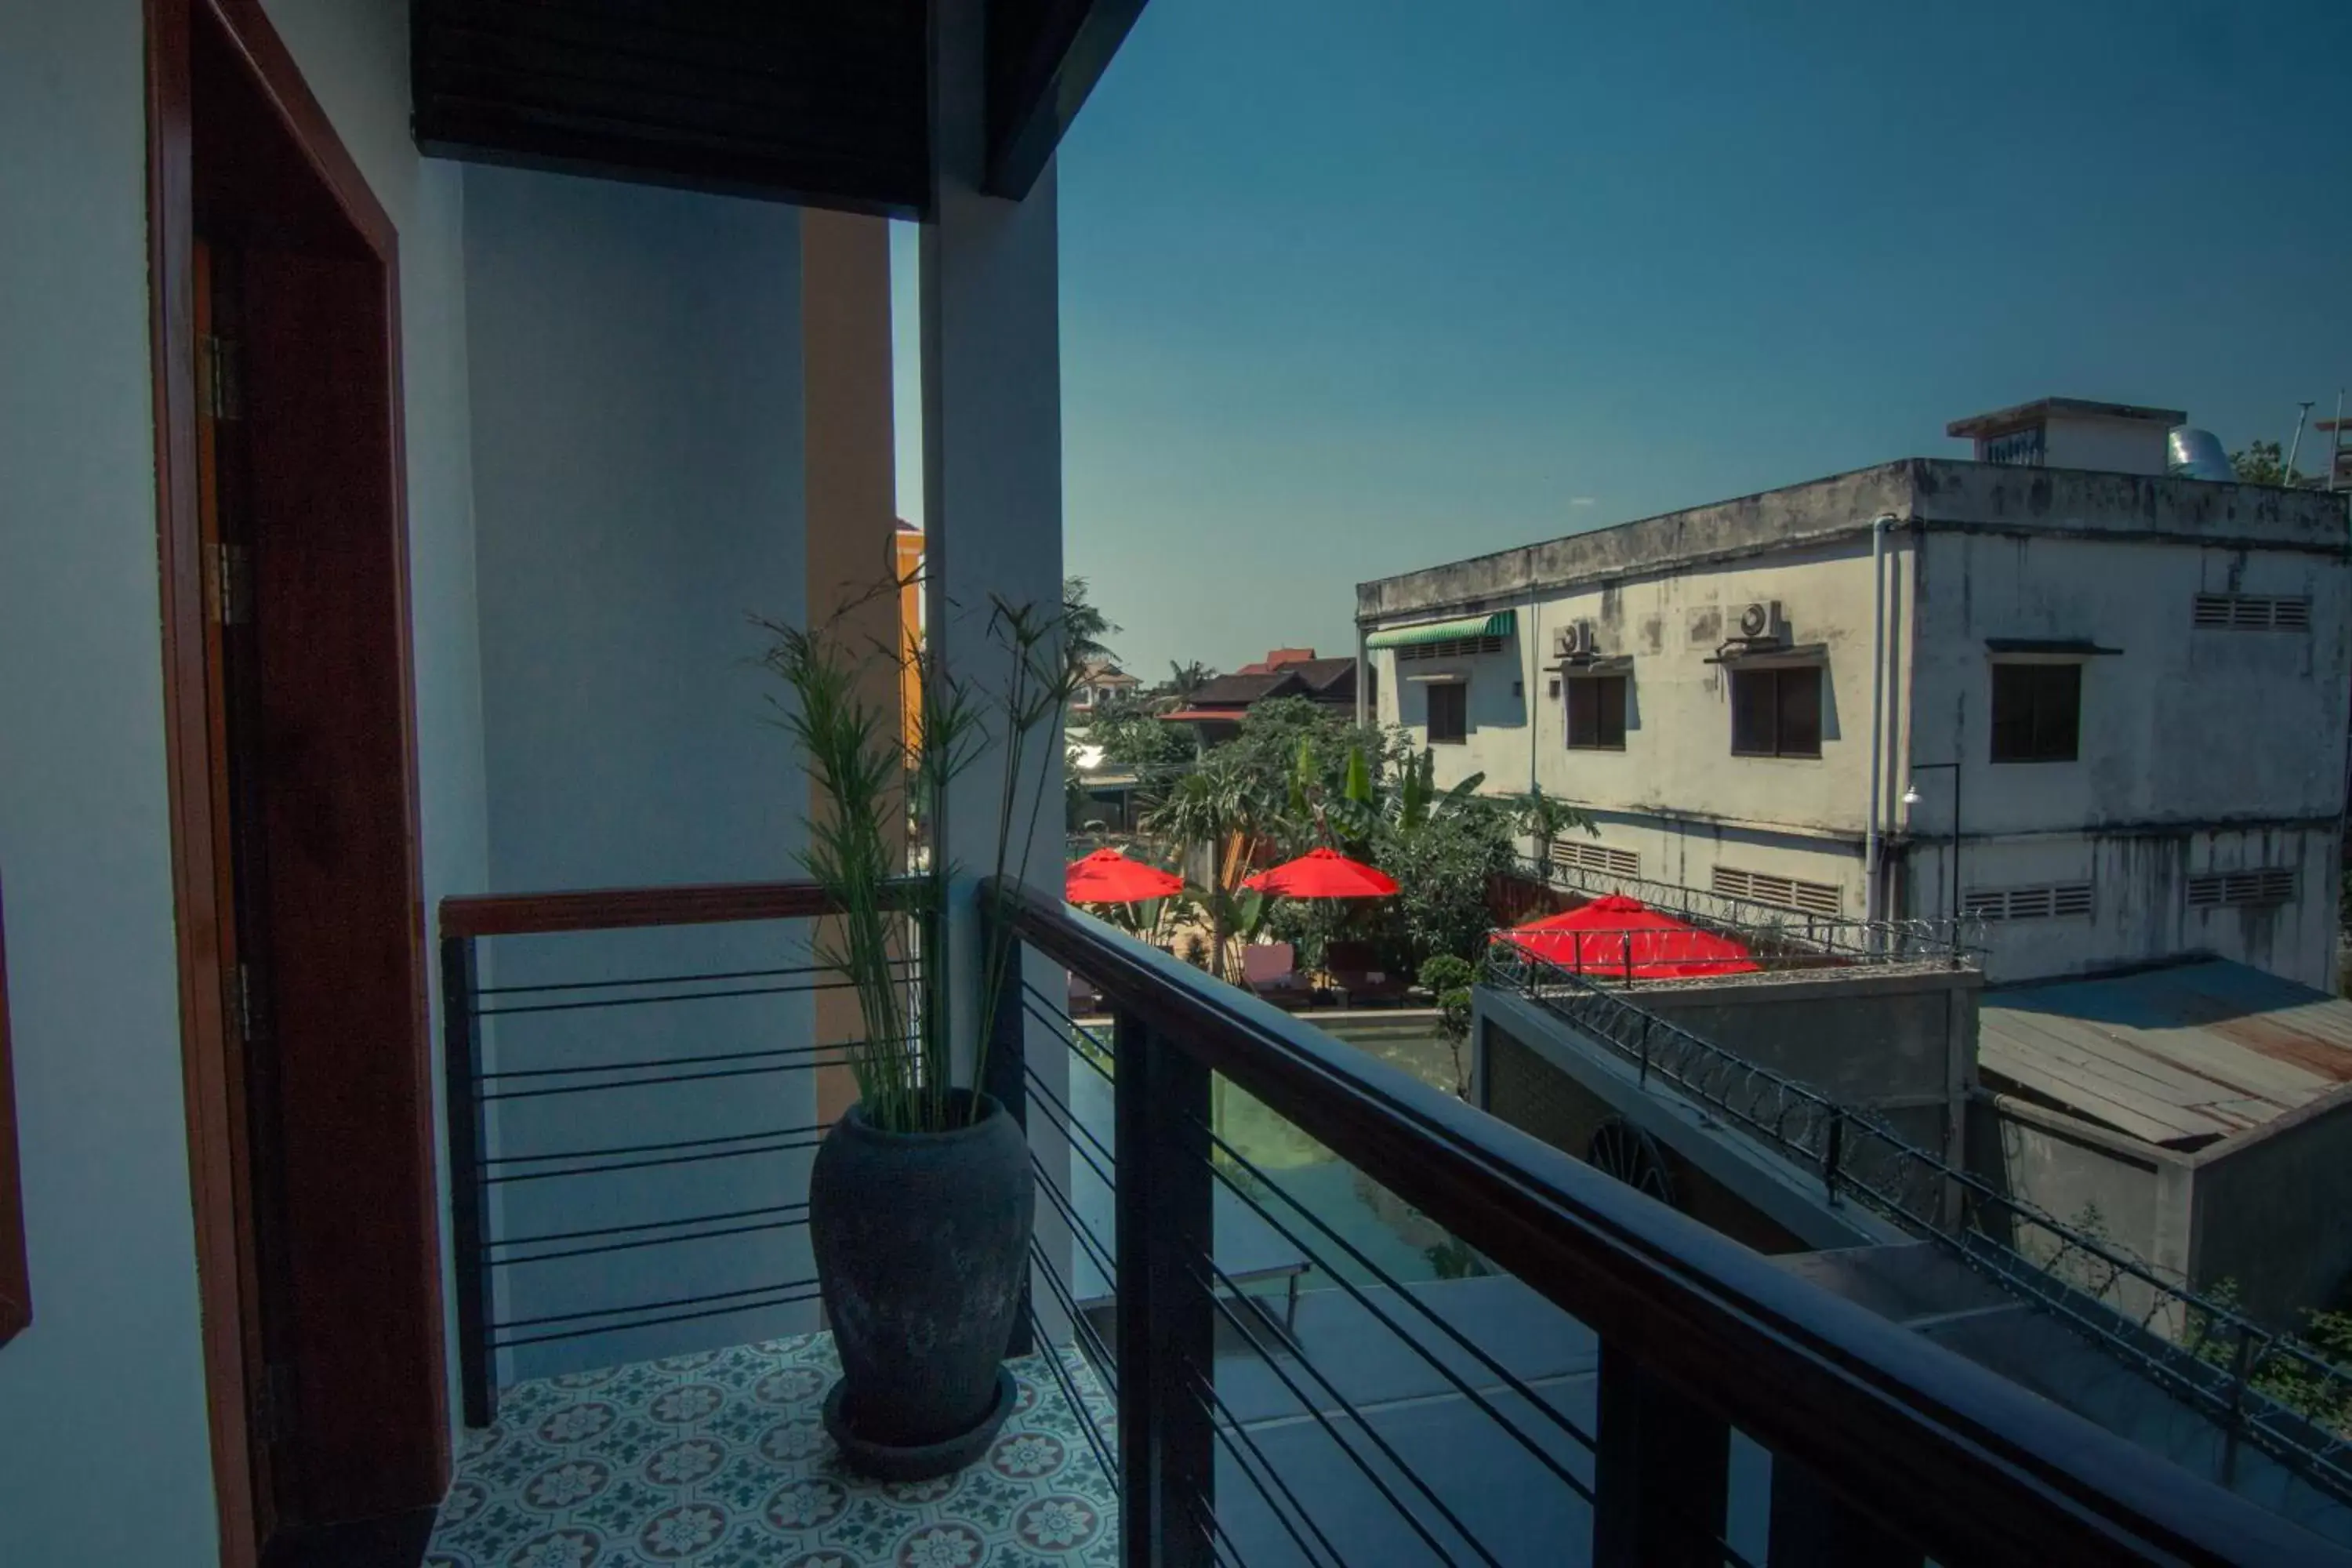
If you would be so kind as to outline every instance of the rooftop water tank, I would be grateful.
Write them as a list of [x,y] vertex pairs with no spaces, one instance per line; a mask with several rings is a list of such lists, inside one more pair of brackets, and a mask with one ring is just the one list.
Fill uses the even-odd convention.
[[2230,482],[2235,479],[2235,472],[2217,436],[2207,430],[2180,425],[2170,429],[2168,438],[2168,471],[2171,476],[2203,480]]

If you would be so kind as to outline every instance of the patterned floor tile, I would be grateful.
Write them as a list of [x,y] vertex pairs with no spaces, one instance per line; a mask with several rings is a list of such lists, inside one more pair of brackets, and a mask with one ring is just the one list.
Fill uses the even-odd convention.
[[467,1435],[425,1559],[426,1568],[1081,1568],[1117,1561],[1115,1480],[1104,1473],[1089,1434],[1109,1448],[1111,1405],[1083,1358],[1064,1349],[1058,1372],[1040,1356],[1012,1363],[1020,1395],[1014,1414],[985,1456],[961,1474],[921,1484],[879,1484],[848,1471],[821,1424],[822,1399],[839,1373],[829,1334],[816,1334],[534,1381],[501,1391],[499,1424]]

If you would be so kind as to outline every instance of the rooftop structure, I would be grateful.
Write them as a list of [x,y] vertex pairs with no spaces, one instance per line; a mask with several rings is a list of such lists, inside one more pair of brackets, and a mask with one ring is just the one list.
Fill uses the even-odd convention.
[[1229,735],[1250,708],[1279,698],[1302,698],[1336,710],[1352,710],[1356,703],[1358,660],[1347,658],[1319,658],[1313,648],[1273,649],[1265,660],[1255,661],[1230,674],[1213,678],[1193,691],[1183,708],[1162,715],[1166,721],[1201,725],[1205,738],[1213,742]]

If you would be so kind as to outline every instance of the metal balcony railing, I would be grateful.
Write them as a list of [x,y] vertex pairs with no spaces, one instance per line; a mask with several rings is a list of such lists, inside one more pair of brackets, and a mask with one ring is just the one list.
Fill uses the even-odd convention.
[[[1052,1337],[1063,1322],[1115,1392],[1118,1419],[1098,1457],[1120,1477],[1126,1563],[1601,1563],[2343,1561],[2336,1548],[1913,1333],[1773,1267],[1759,1256],[1436,1089],[1047,898],[1007,889],[994,906],[1022,944],[1099,991],[1114,1023],[1102,1032],[1067,1019],[1048,985],[1006,999],[996,1021],[992,1087],[1033,1129],[1085,1154],[1039,1206],[1073,1236],[1066,1260],[1041,1246],[1031,1332]],[[1486,1277],[1411,1279],[1222,1127],[1218,1103],[1238,1093],[1346,1165],[1356,1182],[1439,1226]],[[1276,1237],[1315,1271],[1290,1322],[1240,1275],[1249,1229]],[[1108,1137],[1089,1127],[1076,1089],[1089,1079],[1113,1103]],[[1071,1053],[1070,1092],[1045,1093],[1041,1051]],[[1108,1280],[1108,1304],[1091,1308],[1076,1275],[1089,1268]]]
[[606,1363],[663,1353],[719,1329],[748,1341],[814,1321],[817,1284],[804,1239],[807,1163],[824,1132],[810,1094],[771,1091],[846,1058],[840,1041],[818,1040],[794,1003],[845,985],[814,959],[807,928],[831,907],[810,884],[766,882],[457,898],[443,901],[440,935],[459,1381],[466,1425],[489,1426],[500,1385],[541,1368]]
[[2243,1442],[2270,1455],[2338,1500],[2352,1501],[2352,1370],[2333,1364],[2080,1226],[2056,1218],[1896,1134],[1881,1121],[1655,1016],[1617,988],[1499,942],[1490,952],[1486,978],[1559,1018],[1633,1067],[1644,1086],[1654,1079],[1709,1110],[1799,1168],[1819,1172],[1829,1202],[1856,1201],[1912,1234],[1934,1242],[2015,1296],[2056,1314],[2094,1343],[2219,1425],[2229,1446]]
[[[1925,1563],[2345,1562],[2303,1531],[1806,1280],[1473,1108],[1045,896],[1011,889],[981,897],[1022,952],[1026,979],[997,1002],[986,1085],[1027,1128],[1041,1184],[1030,1306],[1013,1354],[1035,1349],[1071,1411],[1100,1409],[1086,1371],[1111,1395],[1108,1418],[1078,1432],[1118,1488],[1118,1560],[1131,1565]],[[814,1269],[797,1267],[813,1117],[786,1123],[751,1086],[788,1081],[838,1056],[782,1007],[830,981],[804,953],[807,921],[825,910],[810,888],[780,885],[449,901],[442,910],[460,1357],[469,1426],[487,1419],[504,1363],[595,1335],[620,1358],[662,1353],[662,1335],[772,1332],[777,1311],[813,1317]],[[654,1018],[693,1019],[708,1047],[638,1049]],[[1113,1020],[1099,1029],[1069,1019],[1064,970],[1084,977]],[[587,1220],[550,1225],[532,1205],[572,1186]],[[744,1230],[740,1279],[702,1265]],[[699,1107],[629,1131],[666,1094]],[[585,1268],[602,1293],[531,1277]]]
[[1531,882],[1585,897],[1620,892],[1694,925],[1737,938],[1754,951],[1768,971],[1817,966],[1925,964],[1960,967],[1976,963],[1985,943],[1981,920],[1935,918],[1865,921],[1796,910],[1684,886],[1547,860],[1522,858],[1518,873]]

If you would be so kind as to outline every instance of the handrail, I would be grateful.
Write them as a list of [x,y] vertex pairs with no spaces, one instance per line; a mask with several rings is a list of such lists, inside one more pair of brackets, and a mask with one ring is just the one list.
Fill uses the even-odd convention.
[[[816,917],[836,911],[837,906],[816,883],[806,881],[768,881],[615,888],[512,894],[459,895],[441,900],[438,935],[447,939],[613,930]],[[893,896],[902,903],[914,896],[912,881],[897,884]]]
[[[1849,1193],[1900,1226],[1940,1247],[2011,1293],[2063,1316],[2097,1345],[2341,1500],[2352,1500],[2352,1458],[2344,1441],[2309,1426],[2290,1407],[2263,1393],[2254,1375],[2276,1364],[2294,1381],[2322,1391],[2346,1387],[2352,1375],[2224,1304],[2168,1279],[2128,1251],[2054,1216],[1906,1140],[1867,1110],[1849,1105],[1644,1010],[1623,992],[1516,947],[1490,962],[1487,977],[1612,1049],[1648,1079],[1654,1075],[1801,1168],[1818,1169],[1829,1194]],[[2057,1254],[2098,1266],[2105,1279],[2096,1290],[2071,1284],[1984,1227],[1990,1214],[2057,1241]],[[2158,1308],[2175,1309],[2175,1333],[2238,1347],[2226,1364],[2147,1330]],[[2137,1323],[2113,1308],[2105,1293],[2128,1280],[2151,1293],[2150,1312]],[[1945,1196],[1958,1200],[1959,1220],[1937,1212]],[[1873,1158],[1892,1163],[1900,1181],[1892,1181]],[[1749,1090],[1743,1104],[1727,1085]]]
[[1759,1255],[1553,1148],[1047,897],[1015,886],[989,893],[1021,941],[1090,981],[1115,1010],[1206,1064],[1654,1372],[1943,1561],[2345,1563],[2347,1556],[2313,1536],[1916,1334],[1773,1266]]
[[1652,909],[1752,941],[1760,937],[1798,944],[1850,963],[1879,964],[1931,961],[1963,964],[1980,954],[1984,943],[1981,920],[1915,917],[1870,921],[1810,912],[1674,883],[1612,873],[1553,860],[1518,857],[1517,876],[1551,889],[1589,896],[1626,891]]

